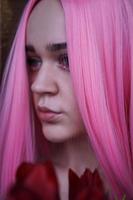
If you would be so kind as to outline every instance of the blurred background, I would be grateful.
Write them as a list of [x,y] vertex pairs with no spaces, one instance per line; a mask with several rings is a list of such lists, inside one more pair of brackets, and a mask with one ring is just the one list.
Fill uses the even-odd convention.
[[21,14],[27,0],[0,0],[0,78],[1,80],[3,70],[5,65],[6,59],[8,55],[13,39],[19,22]]

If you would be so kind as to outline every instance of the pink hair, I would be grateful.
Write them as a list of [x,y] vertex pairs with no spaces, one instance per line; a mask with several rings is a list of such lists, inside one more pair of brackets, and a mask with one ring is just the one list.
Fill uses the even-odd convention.
[[133,199],[133,3],[129,0],[80,0],[75,1],[73,0],[62,0],[66,21],[66,26],[68,49],[71,75],[80,110],[90,139],[99,161],[102,166],[114,193],[121,199],[124,194],[126,194],[127,199]]
[[[121,199],[124,193],[128,199],[133,199],[133,193],[132,191],[133,187],[133,36],[133,3],[129,0],[88,0],[72,0],[61,0],[64,9],[66,22],[67,41],[71,75],[80,110],[90,139],[98,159],[106,175],[114,193]],[[27,21],[32,9],[37,0],[30,0],[25,9],[10,53],[4,74],[1,88],[0,101],[0,127],[0,170],[1,174],[0,179],[0,192],[4,193],[10,184],[14,179],[16,169],[22,161],[35,161],[35,142],[34,125],[32,117],[32,112],[30,104],[30,95],[28,79],[25,60],[25,33]]]
[[34,161],[34,137],[32,129],[33,129],[32,124],[31,115],[30,100],[28,77],[26,68],[25,57],[25,33],[27,20],[33,6],[35,2],[31,0],[26,7],[23,14],[16,36],[14,40],[10,54],[8,59],[3,77],[0,96],[0,123],[1,121],[0,128],[0,194],[3,194],[7,189],[10,183],[14,181],[16,169],[21,162],[25,160],[30,161]]

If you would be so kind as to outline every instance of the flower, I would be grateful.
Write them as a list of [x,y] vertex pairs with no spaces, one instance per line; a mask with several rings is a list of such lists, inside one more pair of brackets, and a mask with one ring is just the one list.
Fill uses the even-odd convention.
[[[11,187],[7,196],[6,200],[60,200],[58,181],[56,175],[54,168],[51,162],[47,160],[47,162],[38,164],[26,163],[21,164],[16,173],[16,180],[15,184]],[[93,173],[88,169],[86,169],[83,174],[79,178],[76,174],[72,169],[69,169],[69,200],[107,200],[106,196],[105,198],[105,193],[102,180],[101,179],[97,170],[96,169]]]
[[16,175],[16,182],[11,188],[7,196],[7,200],[60,200],[59,196],[58,183],[57,181],[55,172],[53,167],[50,161],[48,161],[44,163],[46,164],[39,164],[23,163],[18,169]]
[[97,170],[96,169],[93,173],[88,169],[86,169],[83,174],[79,177],[77,176],[75,172],[73,172],[70,168],[69,170],[69,200],[103,200],[107,200],[107,196],[105,196],[105,193],[103,183],[101,179]]

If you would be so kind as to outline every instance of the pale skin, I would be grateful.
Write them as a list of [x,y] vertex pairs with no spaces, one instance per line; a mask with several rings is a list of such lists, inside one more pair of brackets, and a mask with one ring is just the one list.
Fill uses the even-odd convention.
[[[65,20],[62,6],[58,0],[42,0],[37,5],[32,12],[29,18],[27,26],[26,39],[28,62],[28,66],[31,70],[29,75],[35,110],[42,127],[42,132],[45,138],[53,144],[51,157],[50,158],[53,163],[58,178],[61,200],[68,200],[68,169],[72,168],[79,176],[84,172],[85,168],[89,168],[93,171],[97,167],[106,183],[94,153],[91,147],[83,121],[81,117],[74,92],[70,74],[69,67],[66,57],[67,57],[67,48],[65,47],[55,52],[48,50],[47,46],[49,44],[66,43]],[[53,123],[48,123],[42,120],[38,111],[38,106],[46,106],[56,111],[61,113],[60,117]],[[59,61],[61,56],[61,64]]]

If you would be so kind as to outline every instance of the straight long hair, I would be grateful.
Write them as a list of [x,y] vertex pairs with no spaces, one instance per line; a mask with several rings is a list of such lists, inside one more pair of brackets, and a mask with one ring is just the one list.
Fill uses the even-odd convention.
[[76,2],[73,0],[62,0],[62,4],[65,12],[67,38],[70,68],[72,79],[80,110],[90,139],[98,159],[112,188],[112,192],[117,195],[120,200],[125,193],[127,199],[133,199],[133,1],[129,0],[77,0]]
[[[133,186],[133,36],[133,2],[130,0],[76,0],[61,0],[65,15],[67,39],[68,53],[70,65],[70,73],[73,83],[75,92],[82,117],[90,139],[98,160],[102,167],[114,194],[121,198],[125,194],[128,199],[133,199],[133,194],[132,190]],[[35,138],[34,121],[32,117],[32,111],[31,106],[28,76],[25,59],[25,34],[28,18],[33,8],[38,1],[34,0],[30,0],[25,9],[15,38],[12,47],[6,66],[2,82],[0,96],[0,180],[0,192],[3,194],[14,180],[16,170],[19,164],[24,161],[35,161]]]

